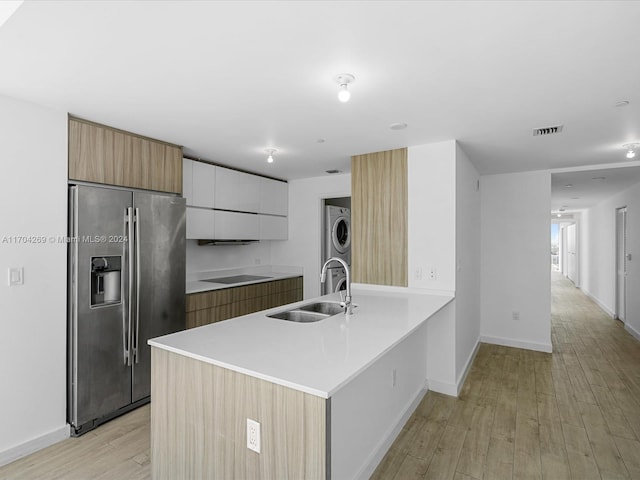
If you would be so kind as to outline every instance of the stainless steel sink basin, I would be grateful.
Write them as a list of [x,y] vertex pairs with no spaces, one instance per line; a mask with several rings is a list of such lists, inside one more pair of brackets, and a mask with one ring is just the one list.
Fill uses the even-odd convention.
[[290,321],[305,323],[315,322],[344,312],[344,308],[339,303],[333,302],[318,302],[305,305],[288,310],[282,311],[267,315],[268,317]]

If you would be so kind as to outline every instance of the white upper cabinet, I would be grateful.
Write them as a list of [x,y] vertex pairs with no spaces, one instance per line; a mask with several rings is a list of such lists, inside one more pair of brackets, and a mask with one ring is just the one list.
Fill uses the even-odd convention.
[[183,196],[186,201],[186,205],[192,205],[193,197],[193,161],[185,158],[183,158]]
[[260,237],[260,224],[259,215],[247,213],[233,212],[214,210],[215,218],[215,235],[213,238],[220,240],[258,240]]
[[261,177],[260,178],[260,208],[259,213],[275,215],[287,216],[288,212],[288,183]]
[[215,192],[215,208],[220,209],[248,212],[259,212],[260,206],[260,181],[261,177],[221,167],[216,167]]
[[183,159],[183,193],[187,206],[187,239],[248,240],[285,240],[288,236],[288,183],[187,159]]
[[210,239],[214,238],[215,232],[215,217],[214,210],[190,207],[186,209],[186,239]]
[[194,160],[192,168],[193,189],[192,194],[192,205],[202,207],[211,208],[215,208],[215,189],[217,168],[213,165],[201,162],[195,161]]

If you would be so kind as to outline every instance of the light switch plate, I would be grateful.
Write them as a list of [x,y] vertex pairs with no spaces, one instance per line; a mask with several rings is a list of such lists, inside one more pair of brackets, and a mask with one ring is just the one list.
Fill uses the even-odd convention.
[[15,286],[24,284],[24,267],[10,267],[8,270],[8,286]]

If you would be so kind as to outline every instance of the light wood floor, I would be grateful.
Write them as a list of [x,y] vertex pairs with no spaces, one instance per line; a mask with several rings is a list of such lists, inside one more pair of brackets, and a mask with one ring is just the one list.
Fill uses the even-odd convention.
[[589,299],[558,273],[552,275],[552,331],[553,355],[493,345],[482,344],[458,399],[429,392],[404,428],[373,476],[377,480],[446,479],[464,480],[477,479],[495,480],[500,479],[640,479],[640,344],[624,330],[622,323],[611,319]]
[[[482,344],[459,399],[429,392],[392,446],[373,476],[375,480],[450,479],[459,480],[542,478],[556,480],[567,478],[588,479],[640,478],[640,344],[625,331],[622,324],[607,317],[598,307],[558,274],[554,274],[552,296],[552,337],[554,353],[548,354]],[[111,422],[79,438],[72,438],[0,468],[0,478],[13,480],[68,479],[149,479],[149,405]]]

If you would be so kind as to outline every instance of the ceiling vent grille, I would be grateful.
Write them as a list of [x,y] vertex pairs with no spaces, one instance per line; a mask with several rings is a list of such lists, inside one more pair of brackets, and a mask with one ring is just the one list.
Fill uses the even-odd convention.
[[336,169],[329,169],[331,170],[326,170],[326,173],[330,174],[334,174],[341,173],[341,171]]
[[556,126],[552,126],[537,128],[533,129],[533,136],[543,136],[561,133],[563,129],[563,125],[554,125]]

